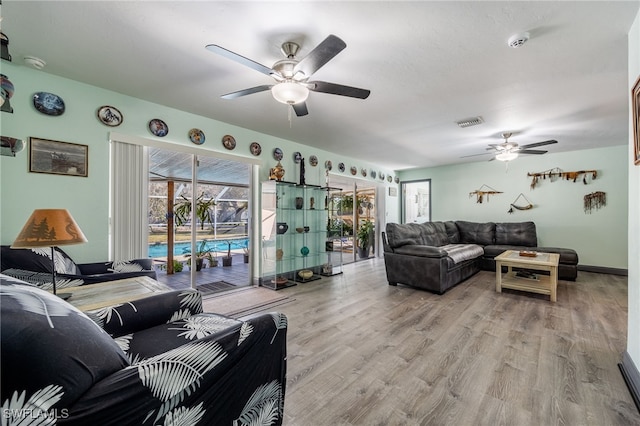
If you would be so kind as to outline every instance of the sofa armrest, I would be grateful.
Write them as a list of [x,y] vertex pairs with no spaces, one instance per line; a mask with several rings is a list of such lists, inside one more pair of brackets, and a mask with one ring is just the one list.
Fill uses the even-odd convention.
[[175,348],[136,363],[112,374],[89,389],[68,411],[68,417],[61,424],[97,424],[101,425],[144,424],[168,424],[180,414],[185,424],[227,425],[248,423],[252,420],[257,423],[258,418],[268,418],[272,424],[282,424],[286,382],[286,349],[287,317],[279,313],[271,313],[243,321],[219,334],[204,335],[192,341],[177,340]]
[[405,246],[397,247],[394,251],[394,253],[403,255],[407,255],[420,257],[433,258],[440,258],[445,257],[448,255],[446,251],[438,247],[422,245],[403,245]]
[[173,321],[188,317],[203,312],[201,293],[196,290],[189,289],[167,292],[134,301],[86,312],[92,319],[114,338]]

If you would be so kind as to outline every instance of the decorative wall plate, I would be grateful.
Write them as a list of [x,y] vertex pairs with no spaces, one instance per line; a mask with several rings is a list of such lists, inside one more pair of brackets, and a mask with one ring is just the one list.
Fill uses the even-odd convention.
[[224,135],[222,139],[222,143],[225,148],[229,150],[233,150],[236,146],[236,141],[234,137],[230,135]]
[[51,93],[45,92],[36,92],[33,97],[33,103],[35,108],[40,112],[47,115],[53,116],[57,116],[62,115],[65,111],[65,104],[61,97],[57,95]]
[[397,175],[394,179],[394,180],[397,185],[400,181],[400,179]]
[[371,174],[370,172],[372,178],[375,179],[377,174],[375,170],[371,170]]
[[100,107],[97,111],[97,116],[100,121],[104,124],[111,127],[115,127],[120,125],[123,121],[123,116],[121,112],[116,108],[112,106],[105,105]]
[[260,144],[256,142],[252,142],[249,147],[251,154],[255,156],[259,156],[261,153],[261,146]]
[[364,168],[362,168],[361,171],[362,176],[365,177],[367,176],[367,170]]
[[325,169],[330,170],[328,171],[332,170],[332,162],[330,160],[326,160],[325,163]]
[[192,128],[189,132],[188,135],[191,142],[197,145],[202,145],[205,141],[205,135],[202,130],[196,128]]
[[273,151],[273,156],[275,160],[280,161],[282,160],[283,156],[283,151],[279,148],[275,148]]
[[294,152],[293,154],[294,162],[296,163],[300,163],[302,159],[302,156],[300,152]]
[[354,166],[353,165],[350,169],[350,173],[353,175],[356,175],[357,173],[357,168]]
[[340,162],[342,163],[339,163],[338,167],[340,172],[344,172],[345,171],[345,167],[344,163]]
[[313,155],[312,154],[309,158],[309,161],[310,165],[314,167],[317,166],[318,162],[318,160],[317,156]]
[[391,183],[393,179],[391,175],[389,175],[387,176],[387,180],[390,184]]
[[157,119],[153,119],[149,121],[148,125],[149,129],[153,135],[160,137],[163,137],[167,135],[169,131],[168,126],[163,120]]
[[381,172],[380,174],[379,172],[379,176],[380,180],[384,180],[385,178],[385,174]]
[[4,136],[0,136],[0,155],[6,156],[10,156],[15,157],[16,153],[20,152],[25,148],[25,144],[23,140],[15,138]]

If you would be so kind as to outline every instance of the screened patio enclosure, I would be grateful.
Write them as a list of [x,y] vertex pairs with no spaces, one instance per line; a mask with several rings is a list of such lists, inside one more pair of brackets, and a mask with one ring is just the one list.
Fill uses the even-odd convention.
[[[148,198],[149,256],[154,259],[158,269],[159,279],[168,283],[187,282],[193,287],[215,283],[218,287],[250,285],[249,266],[244,261],[248,258],[250,243],[249,219],[250,199],[249,187],[251,168],[248,164],[207,156],[196,155],[153,147],[149,147],[149,179]],[[189,273],[192,269],[198,272]]]

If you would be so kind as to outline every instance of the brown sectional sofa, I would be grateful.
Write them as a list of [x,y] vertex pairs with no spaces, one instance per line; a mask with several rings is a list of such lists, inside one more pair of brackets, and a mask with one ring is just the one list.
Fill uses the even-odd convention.
[[575,281],[577,277],[578,256],[575,250],[555,247],[538,247],[535,223],[531,222],[507,223],[481,223],[462,221],[415,223],[404,224],[388,223],[383,234],[384,254],[387,278],[390,285],[405,284],[424,289],[441,294],[481,270],[495,271],[495,257],[506,250],[529,250],[543,252],[560,253],[558,279]]

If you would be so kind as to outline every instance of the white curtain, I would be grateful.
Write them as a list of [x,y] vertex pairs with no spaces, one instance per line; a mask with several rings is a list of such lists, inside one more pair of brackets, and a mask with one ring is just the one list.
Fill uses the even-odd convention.
[[149,165],[147,147],[140,145],[112,141],[112,224],[112,239],[111,244],[112,248],[111,259],[117,261],[148,257],[148,169]]

